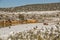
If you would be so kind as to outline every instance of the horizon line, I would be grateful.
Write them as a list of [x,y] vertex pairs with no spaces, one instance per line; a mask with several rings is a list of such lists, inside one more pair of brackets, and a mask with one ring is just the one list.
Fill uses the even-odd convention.
[[60,3],[60,2],[50,2],[48,3],[31,3],[25,4],[14,6],[4,7],[0,7],[1,8],[12,8],[22,6],[30,5],[35,4],[49,4],[56,3]]

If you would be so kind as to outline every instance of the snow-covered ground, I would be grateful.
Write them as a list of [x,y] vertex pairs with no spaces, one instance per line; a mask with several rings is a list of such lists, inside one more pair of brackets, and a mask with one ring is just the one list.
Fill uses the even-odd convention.
[[[42,31],[43,33],[46,29],[45,30],[46,27],[49,31],[52,27],[55,31],[57,29],[55,25],[57,24],[52,23],[47,24],[49,25],[43,25],[43,23],[32,23],[30,24],[23,24],[12,26],[10,27],[12,28],[7,27],[3,28],[0,28],[0,37],[7,37],[13,33],[13,32],[16,33],[24,31],[27,31],[32,29],[37,26],[39,30],[40,29],[45,29]],[[60,30],[60,27],[59,28]]]
[[[54,14],[60,12],[60,10],[55,10],[57,11],[32,11],[24,12],[20,12],[21,14]],[[16,13],[15,12],[15,14],[16,14]],[[18,12],[18,13],[19,13],[19,12]]]
[[[46,31],[46,27],[49,32],[49,34],[52,27],[54,32],[54,30],[58,30],[57,29],[56,24],[52,22],[50,23],[47,25],[42,24],[44,23],[35,23],[27,24],[23,24],[12,26],[10,27],[12,28],[7,27],[3,28],[0,28],[0,37],[4,38],[4,39],[8,37],[8,36],[13,34],[14,32],[14,34],[20,32],[27,31],[32,29],[37,26],[38,28],[36,29],[41,29],[41,32],[45,32]],[[19,13],[22,14],[54,14],[52,13],[56,14],[54,13],[59,13],[60,11],[32,11],[28,12],[17,12],[17,13],[15,12],[12,13],[8,12],[0,12],[2,14],[9,14],[7,13],[12,14],[19,14]],[[53,18],[53,21],[57,21],[55,20],[59,21],[60,19],[58,18]],[[60,30],[60,25],[58,25],[57,26],[59,26],[59,32]],[[52,18],[51,17],[51,19],[52,19]],[[46,20],[46,22],[47,22],[47,21]]]
[[34,11],[22,12],[4,12],[0,11],[0,14],[54,14],[60,12],[60,10],[55,10],[57,11]]

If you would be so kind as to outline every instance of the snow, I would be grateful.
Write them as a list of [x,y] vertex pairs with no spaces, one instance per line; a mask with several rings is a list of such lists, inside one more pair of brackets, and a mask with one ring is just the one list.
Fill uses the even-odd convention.
[[[46,27],[49,31],[51,28],[52,27],[55,31],[56,28],[54,24],[52,23],[51,25],[51,23],[48,25],[43,25],[43,23],[33,23],[31,24],[22,24],[14,26],[11,26],[11,28],[7,27],[3,28],[0,28],[0,36],[3,37],[3,36],[8,37],[8,35],[10,35],[14,33],[25,31],[27,31],[31,29],[32,29],[37,26],[39,30],[40,29],[43,29],[40,31],[45,32],[46,28],[45,30]],[[53,24],[53,25],[52,26],[52,24]]]
[[0,14],[20,14],[18,13],[23,14],[47,14],[45,13],[49,14],[56,13],[60,12],[60,10],[56,10],[54,11],[34,11],[22,12],[4,12],[0,11]]
[[[20,12],[21,14],[52,14],[52,13],[57,13],[60,12],[60,10],[56,10],[56,11],[28,11],[28,12]],[[19,12],[18,12],[19,13]],[[15,13],[16,14],[16,13]]]

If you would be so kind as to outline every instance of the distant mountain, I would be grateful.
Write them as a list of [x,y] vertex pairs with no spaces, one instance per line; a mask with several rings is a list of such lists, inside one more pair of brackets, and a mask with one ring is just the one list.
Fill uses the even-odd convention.
[[60,10],[60,3],[47,3],[49,4],[45,3],[47,4],[33,4],[21,6],[8,8],[0,8],[0,11],[6,11],[13,12],[17,12],[20,11],[18,12],[25,11],[49,11],[56,10]]

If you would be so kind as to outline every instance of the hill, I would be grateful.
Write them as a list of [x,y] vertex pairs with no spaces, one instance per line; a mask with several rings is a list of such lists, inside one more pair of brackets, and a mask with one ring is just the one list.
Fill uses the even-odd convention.
[[4,11],[15,12],[28,11],[51,11],[56,10],[60,10],[60,3],[49,3],[47,4],[33,4],[21,6],[8,8],[0,8],[0,11]]

